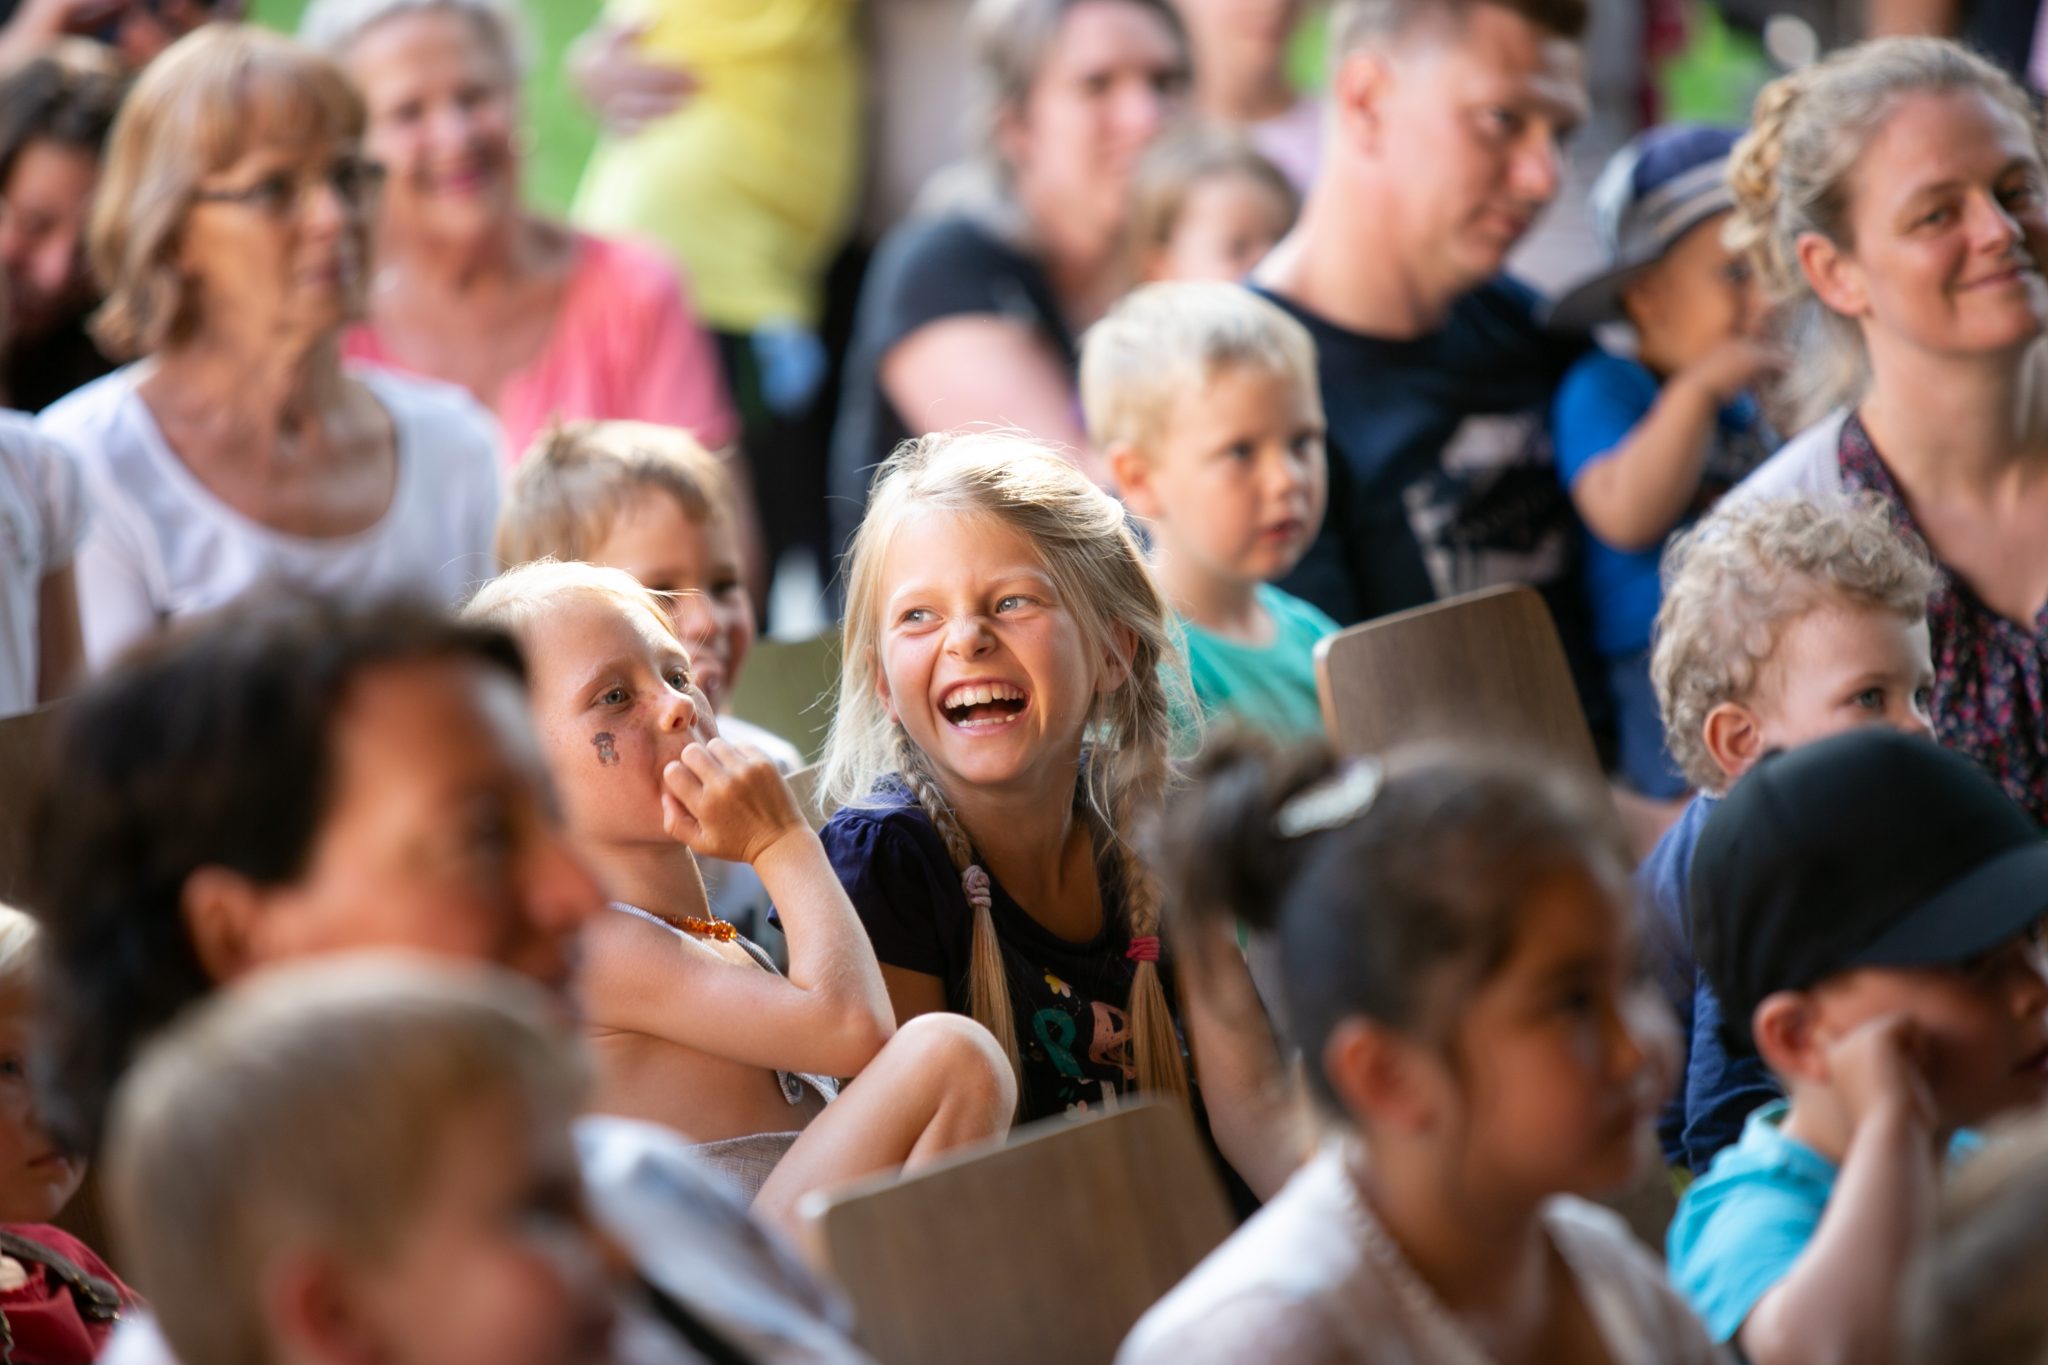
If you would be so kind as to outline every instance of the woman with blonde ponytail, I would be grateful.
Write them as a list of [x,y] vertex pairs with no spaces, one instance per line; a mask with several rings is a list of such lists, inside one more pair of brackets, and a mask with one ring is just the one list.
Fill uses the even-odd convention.
[[1179,686],[1166,609],[1116,503],[1051,448],[1015,431],[930,436],[904,445],[883,467],[849,558],[844,660],[822,783],[840,809],[824,830],[825,845],[874,943],[899,1020],[943,1009],[972,1015],[1003,1042],[1020,1074],[1020,1121],[1102,1107],[1131,1089],[1189,1099],[1189,1073],[1160,961],[1160,887],[1133,845],[1162,803],[1169,778],[1170,690]]
[[1729,170],[1737,208],[1729,239],[1750,254],[1796,360],[1783,398],[1795,424],[1807,428],[1736,490],[1732,498],[1802,496],[1825,503],[1873,493],[1891,509],[1894,523],[1928,543],[1941,573],[1928,608],[1936,676],[1930,712],[1938,738],[1982,763],[2037,820],[2048,824],[2048,384],[2048,273],[2048,181],[2040,125],[2027,97],[2005,73],[1960,46],[1943,40],[1899,37],[1852,47],[1767,86]]

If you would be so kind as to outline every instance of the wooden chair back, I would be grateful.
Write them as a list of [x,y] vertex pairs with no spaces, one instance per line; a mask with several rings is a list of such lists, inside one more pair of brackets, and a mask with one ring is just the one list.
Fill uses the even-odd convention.
[[1554,755],[1597,779],[1601,768],[1559,636],[1540,595],[1527,587],[1503,585],[1356,625],[1322,641],[1316,653],[1318,688],[1326,729],[1338,751],[1350,754],[1379,753],[1404,743],[1433,740],[1508,746]]
[[913,1175],[839,1192],[815,1216],[829,1265],[853,1303],[866,1349],[893,1365],[1035,1365],[1046,1360],[1106,1365],[1139,1317],[1230,1233],[1232,1222],[1215,1172],[1185,1110],[1151,1100],[1095,1118],[1047,1120],[1019,1131],[1006,1145],[939,1164]]

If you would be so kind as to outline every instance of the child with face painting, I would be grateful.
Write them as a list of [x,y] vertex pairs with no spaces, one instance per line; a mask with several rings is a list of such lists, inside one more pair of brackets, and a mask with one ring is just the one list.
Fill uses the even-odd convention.
[[1208,1365],[1247,1360],[1345,1362],[1707,1362],[1719,1358],[1653,1258],[1615,1216],[1579,1198],[1629,1181],[1656,1097],[1658,1067],[1635,1027],[1626,851],[1597,797],[1552,774],[1456,753],[1421,754],[1341,768],[1321,745],[1281,758],[1242,743],[1214,750],[1202,761],[1201,788],[1169,818],[1164,863],[1175,871],[1175,912],[1194,925],[1241,918],[1278,936],[1285,1005],[1331,1137],[1282,1192],[1141,1320],[1118,1357],[1122,1365]]
[[[512,632],[528,656],[532,710],[573,844],[598,873],[613,905],[585,927],[577,989],[598,1072],[592,1110],[664,1123],[697,1141],[699,1154],[737,1179],[762,1219],[795,1232],[795,1203],[810,1191],[897,1166],[916,1166],[947,1150],[1004,1133],[1015,1099],[1008,1068],[986,1032],[961,1019],[932,1019],[898,1029],[872,950],[788,786],[767,756],[720,739],[715,716],[660,599],[621,570],[544,561],[514,569],[481,590],[468,614]],[[696,854],[751,865],[779,908],[790,951],[788,976],[709,907],[695,861]]]

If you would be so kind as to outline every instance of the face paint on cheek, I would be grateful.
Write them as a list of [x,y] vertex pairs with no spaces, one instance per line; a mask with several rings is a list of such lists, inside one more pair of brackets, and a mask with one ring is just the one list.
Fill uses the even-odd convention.
[[615,746],[615,736],[610,732],[600,732],[593,736],[592,741],[597,753],[597,759],[602,766],[615,766],[620,762]]

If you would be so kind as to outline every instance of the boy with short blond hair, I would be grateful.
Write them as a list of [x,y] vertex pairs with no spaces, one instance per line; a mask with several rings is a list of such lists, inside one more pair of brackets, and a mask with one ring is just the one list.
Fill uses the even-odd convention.
[[274,969],[217,997],[149,1046],[117,1095],[104,1175],[121,1248],[178,1359],[215,1365],[336,1365],[365,1358],[459,1365],[598,1365],[611,1360],[614,1297],[605,1255],[584,1210],[571,1124],[584,1098],[585,1068],[543,993],[523,980],[478,967],[379,954]]
[[1693,961],[1686,925],[1693,846],[1722,793],[1765,754],[1861,726],[1883,725],[1918,736],[1928,735],[1927,703],[1933,680],[1926,602],[1935,578],[1924,548],[1895,531],[1884,508],[1868,503],[1826,509],[1807,502],[1758,500],[1723,509],[1673,542],[1665,561],[1665,593],[1656,622],[1650,670],[1670,752],[1699,792],[1645,861],[1639,875],[1652,921],[1645,927],[1651,942],[1669,950],[1667,987],[1689,1045],[1684,1084],[1659,1123],[1666,1157],[1697,1172],[1739,1135],[1746,1114],[1779,1092],[1757,1058],[1731,1056],[1722,1044],[1720,1003]]
[[1081,358],[1082,397],[1091,440],[1103,451],[1128,506],[1149,525],[1154,573],[1184,629],[1190,679],[1203,709],[1289,739],[1319,734],[1322,727],[1313,662],[1315,643],[1338,628],[1324,613],[1271,585],[1304,555],[1321,525],[1326,493],[1323,410],[1316,380],[1314,345],[1305,329],[1281,309],[1236,284],[1166,283],[1134,290],[1086,335]]
[[620,568],[661,596],[691,657],[694,678],[721,715],[720,728],[731,739],[761,749],[786,773],[803,766],[800,754],[789,742],[758,726],[723,715],[755,637],[754,613],[746,589],[731,484],[719,460],[684,429],[641,422],[617,420],[565,422],[543,433],[514,471],[499,518],[496,556],[507,568],[546,558]]

